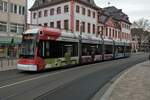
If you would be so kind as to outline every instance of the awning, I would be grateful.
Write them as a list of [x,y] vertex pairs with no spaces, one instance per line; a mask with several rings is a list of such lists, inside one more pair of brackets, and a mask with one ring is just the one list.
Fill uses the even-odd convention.
[[22,38],[20,37],[14,37],[13,40],[14,38],[13,43],[16,44],[21,44],[22,40]]
[[22,40],[22,39],[21,35],[19,38],[19,36],[17,37],[0,37],[0,43],[3,44],[21,44]]
[[12,39],[11,37],[0,37],[0,43],[6,44],[10,44]]

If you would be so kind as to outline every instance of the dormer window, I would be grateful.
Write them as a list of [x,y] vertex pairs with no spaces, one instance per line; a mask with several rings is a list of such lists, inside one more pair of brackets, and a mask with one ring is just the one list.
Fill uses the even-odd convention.
[[42,3],[45,3],[46,1],[47,0],[42,0]]
[[89,3],[91,3],[91,0],[88,0]]

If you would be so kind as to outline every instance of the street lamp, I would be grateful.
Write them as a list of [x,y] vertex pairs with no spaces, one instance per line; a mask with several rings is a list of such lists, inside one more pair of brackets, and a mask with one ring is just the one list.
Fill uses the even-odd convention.
[[79,36],[78,49],[79,61],[80,65],[82,62],[82,36],[83,26],[81,22],[80,24],[80,32]]

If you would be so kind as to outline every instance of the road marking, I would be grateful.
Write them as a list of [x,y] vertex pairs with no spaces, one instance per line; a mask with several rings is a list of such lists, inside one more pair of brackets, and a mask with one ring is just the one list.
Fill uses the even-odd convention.
[[[36,77],[29,79],[21,81],[20,81],[10,84],[2,86],[0,88],[1,89],[9,87],[20,84],[31,81],[36,80],[42,78],[48,77],[51,76],[62,73],[69,71],[74,70],[80,69],[80,67],[75,67],[75,68],[64,70],[53,73],[45,75],[42,75],[38,77]],[[85,65],[84,67],[86,67]],[[82,68],[83,68],[83,67],[82,66]]]
[[65,70],[58,72],[53,73],[45,75],[40,75],[42,76],[32,78],[30,79],[25,80],[16,82],[11,84],[5,85],[0,87],[0,89],[6,88],[12,86],[20,84],[31,81],[36,80],[38,79],[47,77],[55,75],[59,73],[62,73],[67,71],[74,70],[72,69],[68,70]]

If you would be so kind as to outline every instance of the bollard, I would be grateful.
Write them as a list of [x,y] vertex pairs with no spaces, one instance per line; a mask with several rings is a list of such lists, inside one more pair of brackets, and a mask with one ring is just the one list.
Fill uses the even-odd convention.
[[9,57],[7,60],[7,63],[8,61],[7,66],[9,66]]
[[11,58],[11,64],[13,67],[13,58]]
[[150,59],[150,53],[149,55],[149,61]]

